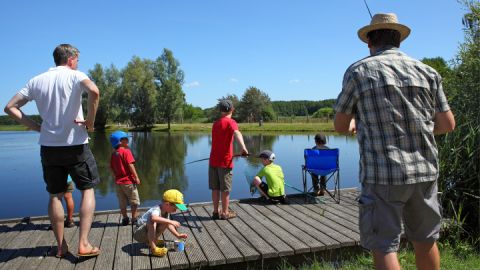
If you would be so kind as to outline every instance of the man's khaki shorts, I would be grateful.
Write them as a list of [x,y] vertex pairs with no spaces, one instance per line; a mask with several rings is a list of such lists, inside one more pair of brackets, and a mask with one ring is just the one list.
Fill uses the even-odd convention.
[[131,184],[126,184],[128,185],[116,185],[117,196],[119,201],[119,207],[122,209],[126,209],[127,205],[130,204],[130,206],[136,206],[140,205],[140,200],[138,192],[138,190],[135,185]]
[[209,189],[214,190],[227,191],[231,191],[232,186],[232,182],[233,176],[232,169],[230,168],[215,167],[209,166]]
[[435,241],[439,238],[439,234],[441,222],[441,207],[437,198],[437,185],[436,181],[431,181],[416,184],[394,185],[379,185],[363,183],[361,194],[359,198],[359,207],[360,213],[359,217],[360,241],[363,247],[373,251],[380,251],[385,253],[396,252],[399,246],[403,223],[404,231],[409,241],[418,242],[431,242]]

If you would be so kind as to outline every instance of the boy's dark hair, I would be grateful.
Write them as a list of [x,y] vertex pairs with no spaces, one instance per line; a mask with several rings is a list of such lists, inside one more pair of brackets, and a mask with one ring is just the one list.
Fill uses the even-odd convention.
[[321,144],[325,145],[326,143],[326,139],[325,135],[324,135],[320,133],[316,134],[314,139],[315,139],[316,144]]
[[65,65],[70,57],[74,57],[79,55],[79,50],[73,46],[69,44],[59,44],[54,50],[53,55],[56,66]]
[[370,44],[371,45],[377,48],[380,48],[386,46],[393,46],[399,48],[400,46],[400,40],[401,36],[399,31],[390,29],[378,29],[380,30],[375,30],[371,31],[367,34],[368,40]]
[[221,113],[222,112],[226,112],[224,113],[230,112],[233,108],[233,104],[230,100],[226,99],[221,99],[223,100],[219,100],[218,107]]

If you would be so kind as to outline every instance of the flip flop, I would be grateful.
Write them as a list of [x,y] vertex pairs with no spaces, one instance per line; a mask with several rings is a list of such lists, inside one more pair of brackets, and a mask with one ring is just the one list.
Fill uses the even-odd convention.
[[77,256],[80,257],[92,257],[100,255],[100,251],[101,252],[99,248],[94,246],[92,246],[91,250],[89,252],[83,253],[78,253]]

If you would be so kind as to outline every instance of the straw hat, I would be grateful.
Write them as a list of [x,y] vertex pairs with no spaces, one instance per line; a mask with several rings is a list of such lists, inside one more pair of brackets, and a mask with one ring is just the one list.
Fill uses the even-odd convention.
[[368,43],[367,34],[373,30],[386,29],[390,29],[399,31],[400,35],[400,42],[407,38],[410,33],[410,28],[406,26],[399,23],[396,14],[392,13],[380,13],[374,15],[369,25],[365,26],[358,30],[358,36],[363,42]]

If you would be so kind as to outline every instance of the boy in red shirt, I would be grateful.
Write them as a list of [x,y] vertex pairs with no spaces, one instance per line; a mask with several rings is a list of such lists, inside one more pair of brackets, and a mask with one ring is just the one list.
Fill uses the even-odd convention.
[[135,160],[128,146],[128,134],[122,131],[116,131],[111,134],[110,139],[111,144],[114,149],[111,156],[110,167],[115,179],[117,190],[117,196],[119,201],[119,205],[122,216],[122,225],[127,226],[130,222],[126,208],[128,203],[130,202],[132,218],[132,224],[135,224],[137,220],[137,209],[140,202],[138,191],[136,185],[140,184],[140,180],[134,166]]
[[[231,118],[234,110],[233,103],[229,100],[220,100],[218,106],[221,116],[212,126],[212,144],[209,162],[209,187],[212,191],[213,210],[212,219],[228,219],[236,217],[236,213],[229,209],[229,197],[232,185],[233,173],[232,175],[233,163],[233,138],[235,138],[242,148],[242,155],[248,155],[248,151],[245,146],[242,135],[235,120]],[[222,202],[222,211],[219,213],[219,207],[220,193]]]

